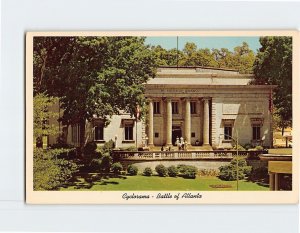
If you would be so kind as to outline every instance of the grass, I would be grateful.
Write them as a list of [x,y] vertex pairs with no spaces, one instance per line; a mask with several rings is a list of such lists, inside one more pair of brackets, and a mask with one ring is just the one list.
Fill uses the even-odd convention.
[[292,148],[278,148],[274,149],[268,149],[268,153],[271,154],[276,154],[291,155],[292,153]]
[[[62,191],[74,191],[79,190],[102,191],[160,191],[158,190],[171,191],[179,190],[186,191],[236,191],[236,181],[223,181],[215,177],[201,177],[197,176],[196,179],[185,179],[181,177],[164,177],[154,176],[148,177],[140,175],[135,176],[123,176],[115,178],[112,177],[100,178],[97,179],[92,182],[86,182],[84,178],[80,178],[71,186],[64,188],[59,189]],[[256,191],[266,191],[270,189],[267,187],[261,186],[255,183],[244,180],[239,181],[239,190]]]

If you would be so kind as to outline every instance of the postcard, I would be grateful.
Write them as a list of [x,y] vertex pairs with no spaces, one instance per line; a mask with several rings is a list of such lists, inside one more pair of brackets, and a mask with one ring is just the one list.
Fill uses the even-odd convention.
[[295,105],[299,100],[299,31],[136,31],[62,32],[27,32],[26,37],[26,202],[32,204],[275,204],[298,202],[299,179],[299,142],[292,137],[298,134],[298,124],[293,119],[299,119],[299,108]]

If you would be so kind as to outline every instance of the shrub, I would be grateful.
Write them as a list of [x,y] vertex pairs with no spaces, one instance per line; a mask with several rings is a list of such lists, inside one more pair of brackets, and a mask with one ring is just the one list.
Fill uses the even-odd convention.
[[100,169],[104,172],[109,172],[111,167],[112,162],[112,158],[108,155],[104,155],[101,160],[101,162]]
[[171,177],[176,177],[178,174],[178,169],[173,165],[169,167],[168,168],[168,175]]
[[255,182],[258,181],[265,181],[265,183],[266,183],[270,182],[267,180],[269,179],[268,168],[266,167],[258,167],[260,168],[253,169],[250,174],[248,178],[250,180]]
[[194,166],[186,166],[184,171],[182,175],[184,178],[195,179],[196,177],[197,172],[197,168]]
[[109,153],[109,155],[114,148],[115,148],[115,144],[113,140],[112,139],[107,142],[105,142],[102,148],[103,153]]
[[38,148],[34,149],[33,166],[33,185],[34,190],[52,190],[57,189],[64,184],[65,184],[72,179],[74,175],[78,170],[79,166],[71,160],[60,159],[56,158],[62,153],[66,153],[64,149],[51,149],[45,150]]
[[128,174],[132,176],[137,175],[138,171],[138,167],[134,165],[129,165],[127,169]]
[[181,164],[177,166],[177,168],[180,173],[182,177],[187,178],[194,178],[192,179],[196,178],[196,176],[198,169],[194,166]]
[[160,164],[156,166],[155,169],[155,170],[159,176],[164,177],[167,175],[167,169],[164,165]]
[[89,142],[84,146],[83,151],[84,155],[89,156],[91,156],[95,154],[97,148],[97,144],[94,142]]
[[99,172],[101,167],[102,160],[100,159],[92,159],[88,167],[89,170],[87,171],[92,172]]
[[243,147],[247,150],[248,150],[254,147],[252,145],[251,143],[246,143]]
[[247,166],[246,160],[242,158],[236,158],[232,159],[229,165],[222,166],[218,169],[220,170],[219,177],[220,179],[230,181],[236,180],[237,176],[237,161],[238,163],[238,178],[241,180],[246,178],[250,173],[252,168],[251,166]]
[[111,169],[113,173],[117,175],[121,174],[121,172],[123,169],[123,167],[121,163],[119,162],[115,162],[117,163],[113,163],[111,166]]
[[146,167],[143,172],[143,175],[146,176],[151,176],[153,173],[151,168],[150,167]]
[[187,166],[188,165],[180,164],[177,166],[177,168],[180,173],[184,173],[185,170]]
[[65,143],[61,143],[57,143],[50,146],[49,147],[50,151],[52,149],[59,149],[62,151],[59,153],[57,153],[57,158],[64,159],[75,159],[77,155],[77,150],[75,146]]
[[259,151],[261,151],[265,149],[261,146],[256,146],[255,149]]

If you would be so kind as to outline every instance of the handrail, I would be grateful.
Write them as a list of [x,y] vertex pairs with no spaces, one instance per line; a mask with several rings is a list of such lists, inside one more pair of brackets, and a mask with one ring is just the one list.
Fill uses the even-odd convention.
[[209,150],[205,151],[113,151],[113,155],[114,159],[119,160],[170,160],[175,159],[173,160],[188,159],[228,159],[232,158],[236,156],[248,157],[253,156],[255,157],[263,153],[265,151],[239,151],[238,154],[236,150],[214,150],[212,151]]

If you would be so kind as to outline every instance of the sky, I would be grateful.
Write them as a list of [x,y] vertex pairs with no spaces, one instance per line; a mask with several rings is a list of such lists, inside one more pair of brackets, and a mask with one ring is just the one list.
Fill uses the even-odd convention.
[[[259,42],[259,37],[254,37],[256,36],[250,37],[201,37],[189,36],[191,37],[183,36],[179,36],[178,39],[178,47],[181,51],[186,43],[187,42],[194,42],[198,48],[210,48],[208,49],[217,48],[215,49],[225,48],[230,49],[228,50],[233,51],[234,47],[242,45],[242,42],[247,42],[250,48],[256,53],[261,46]],[[157,45],[161,45],[163,48],[168,49],[177,48],[177,40],[176,36],[172,37],[165,37],[159,36],[161,37],[146,37],[146,44]]]

